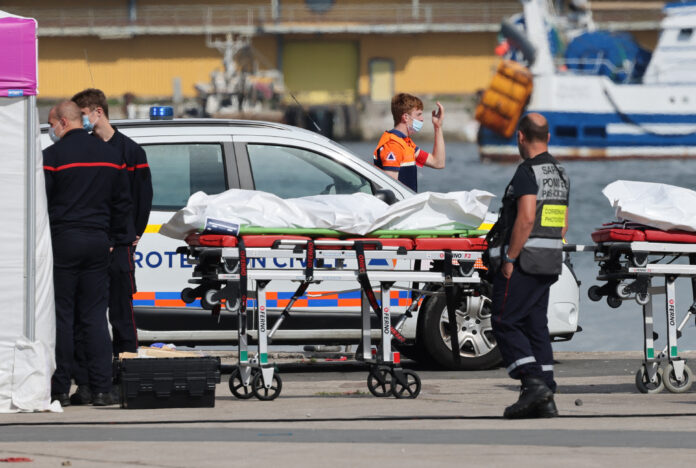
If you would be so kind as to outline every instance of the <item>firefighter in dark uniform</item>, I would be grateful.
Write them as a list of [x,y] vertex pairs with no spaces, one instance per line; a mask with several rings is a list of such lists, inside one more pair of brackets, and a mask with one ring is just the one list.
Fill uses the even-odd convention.
[[111,404],[112,371],[111,344],[106,316],[109,254],[111,247],[131,244],[135,237],[130,216],[132,204],[130,194],[122,189],[126,183],[127,172],[117,151],[108,145],[89,135],[83,128],[80,109],[71,101],[62,101],[49,114],[50,136],[56,143],[43,151],[48,207],[54,259],[54,279],[56,314],[56,367],[51,386],[52,399],[66,406],[70,404],[68,396],[75,352],[74,332],[82,335],[88,382],[96,406]]
[[564,169],[547,151],[549,138],[547,121],[541,114],[528,114],[521,119],[517,136],[520,153],[523,159],[505,192],[499,220],[490,232],[493,238],[489,252],[493,272],[492,325],[494,334],[508,372],[512,378],[521,380],[522,388],[518,401],[506,409],[503,415],[507,418],[552,417],[559,415],[552,396],[556,387],[553,375],[553,357],[547,321],[547,311],[550,286],[557,280],[562,268],[562,242],[568,226],[567,217],[569,181]]
[[[82,111],[84,128],[89,131],[93,131],[93,135],[107,143],[118,152],[126,166],[128,177],[128,187],[133,203],[132,219],[136,237],[132,245],[116,246],[112,252],[109,273],[110,278],[108,315],[113,334],[113,353],[116,358],[122,352],[137,352],[138,342],[133,307],[133,294],[136,293],[134,255],[137,244],[146,229],[151,208],[153,195],[151,176],[145,152],[139,145],[112,126],[109,120],[107,99],[101,90],[90,88],[77,93],[72,99]],[[89,394],[82,384],[85,376],[76,371],[75,377],[78,384],[78,390],[72,399],[74,404],[84,404],[89,402]]]

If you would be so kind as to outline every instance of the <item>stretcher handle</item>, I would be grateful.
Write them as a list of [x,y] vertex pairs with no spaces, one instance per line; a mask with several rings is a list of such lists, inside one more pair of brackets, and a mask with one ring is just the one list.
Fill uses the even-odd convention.
[[272,247],[274,250],[282,246],[303,246],[307,244],[309,240],[289,239],[278,239],[273,242]]

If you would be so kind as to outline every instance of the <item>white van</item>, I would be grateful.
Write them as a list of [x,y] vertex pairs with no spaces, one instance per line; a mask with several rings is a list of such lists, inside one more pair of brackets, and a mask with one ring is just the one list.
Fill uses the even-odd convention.
[[[133,299],[140,342],[146,343],[158,341],[192,345],[237,344],[237,315],[223,310],[219,319],[200,307],[199,301],[186,305],[179,294],[188,284],[192,271],[183,254],[176,253],[182,242],[158,234],[159,227],[197,191],[213,194],[233,188],[267,191],[285,198],[330,193],[352,193],[360,191],[380,196],[387,202],[411,196],[413,192],[378,169],[354,156],[342,146],[318,134],[298,128],[276,123],[209,119],[177,119],[173,120],[137,120],[112,122],[118,129],[141,145],[146,152],[153,179],[154,199],[148,226],[135,254],[137,292]],[[291,312],[291,316],[275,334],[273,344],[355,344],[360,335],[359,292],[349,292],[321,298],[312,297],[298,302]],[[402,332],[408,343],[400,348],[405,355],[452,368],[447,315],[443,297],[434,296],[424,302],[418,313],[408,320]],[[500,358],[491,330],[489,302],[485,295],[464,298],[458,310],[462,369],[483,369],[499,364]],[[563,276],[552,288],[548,312],[550,333],[556,339],[570,339],[578,329],[579,287],[570,266],[564,266]],[[296,284],[276,282],[269,298],[269,319],[272,323],[282,308],[272,307],[279,300],[291,297]],[[411,299],[408,291],[396,291],[390,299],[396,321]],[[44,127],[42,142],[44,147],[51,144]],[[388,266],[375,264],[371,268],[384,268]],[[325,283],[319,290],[330,291]],[[273,266],[281,268],[288,265],[278,263]]]

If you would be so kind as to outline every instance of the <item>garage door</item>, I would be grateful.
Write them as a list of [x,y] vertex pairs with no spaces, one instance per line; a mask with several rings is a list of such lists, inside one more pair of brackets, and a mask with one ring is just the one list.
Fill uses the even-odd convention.
[[334,103],[351,104],[355,102],[357,91],[358,69],[358,48],[357,43],[348,41],[313,42],[307,41],[286,41],[283,48],[283,70],[286,89],[294,94],[303,105],[312,105]]

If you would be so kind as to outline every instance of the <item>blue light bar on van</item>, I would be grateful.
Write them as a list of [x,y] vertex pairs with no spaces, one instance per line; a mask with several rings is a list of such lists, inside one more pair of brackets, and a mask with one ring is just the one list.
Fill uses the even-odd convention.
[[150,109],[150,120],[172,120],[174,112],[172,106],[152,106]]

